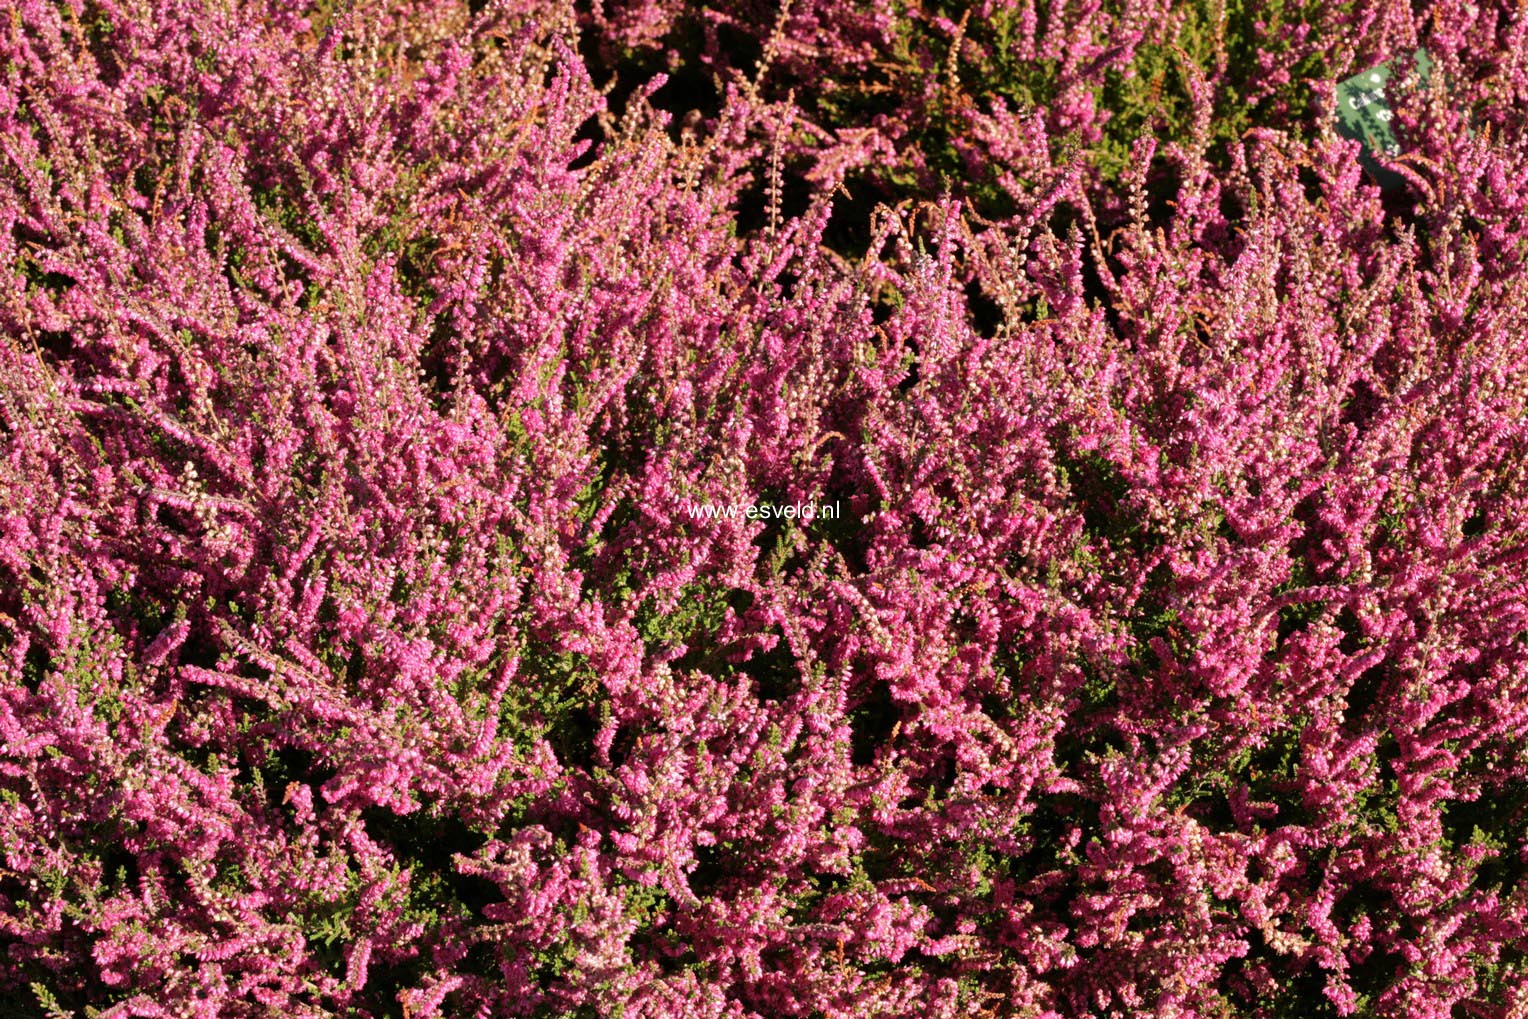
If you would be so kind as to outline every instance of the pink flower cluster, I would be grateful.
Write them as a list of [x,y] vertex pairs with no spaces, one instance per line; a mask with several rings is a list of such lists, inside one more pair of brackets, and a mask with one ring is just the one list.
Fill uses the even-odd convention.
[[[845,214],[844,173],[876,152],[871,135],[822,140],[809,182],[782,179],[781,136],[814,120],[737,69],[723,74],[719,112],[689,124],[661,109],[657,77],[610,107],[589,64],[598,23],[564,0],[385,0],[311,10],[295,0],[17,0],[0,19],[0,992],[13,1014],[126,1017],[1071,1017],[1521,1016],[1528,1003],[1528,317],[1528,18],[1515,3],[1357,4],[1345,22],[1357,53],[1430,52],[1440,87],[1393,96],[1407,192],[1381,195],[1324,113],[1299,130],[1254,129],[1224,151],[1210,146],[1211,85],[1190,88],[1199,124],[1188,141],[1139,140],[1117,192],[1051,143],[1057,126],[1035,120],[1031,165],[1010,218],[981,221],[950,196],[873,211],[859,252],[826,242]],[[1163,4],[1126,16],[1055,4],[1098,31],[1078,81],[1130,48]],[[912,16],[889,3],[803,6],[840,49],[870,32]],[[841,519],[751,520],[686,506],[841,504]],[[658,37],[658,3],[620,22]],[[1304,59],[1295,43],[1266,57],[1273,75]]]

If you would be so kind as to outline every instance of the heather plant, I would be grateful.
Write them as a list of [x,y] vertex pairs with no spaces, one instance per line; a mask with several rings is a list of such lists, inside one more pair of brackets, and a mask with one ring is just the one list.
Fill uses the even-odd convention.
[[1470,42],[1457,51],[1472,79],[1490,76],[1499,46],[1478,44],[1495,29],[1491,10],[1440,4],[1419,20],[1400,3],[1245,3],[1235,0],[1153,3],[914,2],[672,3],[661,0],[600,0],[585,11],[588,56],[615,87],[637,83],[645,70],[684,69],[684,81],[661,98],[678,114],[692,101],[704,112],[722,84],[759,76],[766,95],[796,97],[802,117],[787,146],[817,175],[847,174],[853,190],[887,202],[953,189],[979,214],[1006,218],[1057,164],[1081,157],[1098,180],[1115,185],[1126,170],[1134,140],[1146,133],[1165,143],[1197,143],[1223,169],[1228,146],[1258,127],[1309,136],[1329,105],[1331,84],[1381,61],[1414,50],[1423,36],[1466,42],[1451,33],[1469,22]]
[[[1407,192],[1383,198],[1318,104],[1279,112],[1302,130],[1225,119],[1228,77],[1249,81],[1246,41],[1206,72],[1199,7],[1149,20],[1150,45],[1095,12],[1104,68],[1186,52],[1160,141],[1105,105],[1131,78],[1068,94],[1098,118],[1061,126],[1052,84],[1037,78],[1030,162],[948,107],[926,131],[984,150],[1009,206],[998,223],[939,191],[864,215],[853,259],[828,242],[862,206],[841,190],[878,141],[839,154],[814,134],[863,64],[811,95],[789,17],[766,62],[722,81],[699,124],[673,115],[635,50],[671,31],[657,5],[621,21],[633,53],[609,57],[587,11],[558,3],[63,3],[23,0],[0,26],[0,879],[0,996],[26,1016],[1128,1016],[1515,1016],[1528,1007],[1525,791],[1528,787],[1528,424],[1523,18],[1489,5],[1341,11],[1363,46],[1336,58],[1313,10],[1259,28],[1278,67],[1343,71],[1425,41],[1444,86],[1392,97],[1411,149],[1394,163]],[[844,518],[747,520],[691,507],[832,502]],[[929,19],[888,8],[863,30],[870,44]],[[1122,130],[1111,170],[1102,133],[1062,160],[1062,137],[1087,127]],[[616,56],[632,80],[611,103],[601,90]]]

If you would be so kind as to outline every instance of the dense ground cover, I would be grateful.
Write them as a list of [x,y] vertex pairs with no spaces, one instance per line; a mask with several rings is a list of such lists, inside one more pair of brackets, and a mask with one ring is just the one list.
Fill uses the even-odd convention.
[[[1527,16],[1511,4],[1121,5],[691,4],[144,2],[20,2],[0,18],[0,1016],[910,1016],[1521,1016],[1528,1007],[1528,421]],[[1390,97],[1409,145],[1398,193],[1371,187],[1329,112],[1335,80],[1424,45],[1438,86]],[[697,518],[690,507],[837,502],[841,520]]]

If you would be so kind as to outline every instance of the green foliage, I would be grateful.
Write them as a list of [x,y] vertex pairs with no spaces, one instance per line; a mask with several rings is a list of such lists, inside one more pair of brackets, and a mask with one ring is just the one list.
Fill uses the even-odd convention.
[[589,760],[594,729],[594,715],[603,718],[609,708],[597,675],[585,654],[555,648],[538,641],[529,641],[520,658],[524,682],[515,683],[508,692],[501,707],[504,732],[511,734],[517,746],[527,748],[539,738],[547,739],[564,762]]

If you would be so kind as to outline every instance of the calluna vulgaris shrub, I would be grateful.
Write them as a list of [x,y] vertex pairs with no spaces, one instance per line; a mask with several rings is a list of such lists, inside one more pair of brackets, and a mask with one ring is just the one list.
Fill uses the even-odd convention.
[[[640,70],[676,70],[663,95],[708,106],[718,102],[718,83],[767,64],[764,93],[798,101],[801,114],[777,132],[780,147],[806,164],[810,176],[844,172],[867,194],[889,199],[952,188],[979,214],[1009,216],[1059,159],[1080,151],[1089,173],[1111,183],[1129,166],[1132,145],[1143,133],[1183,140],[1202,128],[1216,160],[1251,127],[1306,131],[1329,105],[1322,88],[1399,53],[1410,54],[1425,36],[1448,48],[1470,74],[1473,101],[1500,104],[1502,81],[1494,78],[1510,48],[1500,11],[1483,14],[1469,5],[1436,5],[1419,19],[1404,4],[1305,2],[1286,0],[1173,0],[1039,4],[1031,0],[792,0],[787,5],[740,0],[594,0],[584,15],[585,47],[617,95],[645,80]],[[1208,108],[1209,122],[1201,128],[1196,118]]]
[[[308,11],[293,0],[19,0],[0,14],[0,1007],[5,1016],[1244,1017],[1504,1017],[1528,1013],[1528,274],[1528,15],[1511,3],[1241,5],[797,3],[784,18],[755,4],[380,1]],[[1394,92],[1405,190],[1381,195],[1332,126],[1333,82],[1421,45],[1435,60],[1434,88]],[[835,519],[705,518],[694,507],[837,503]],[[697,81],[711,81],[711,106],[686,118]]]

